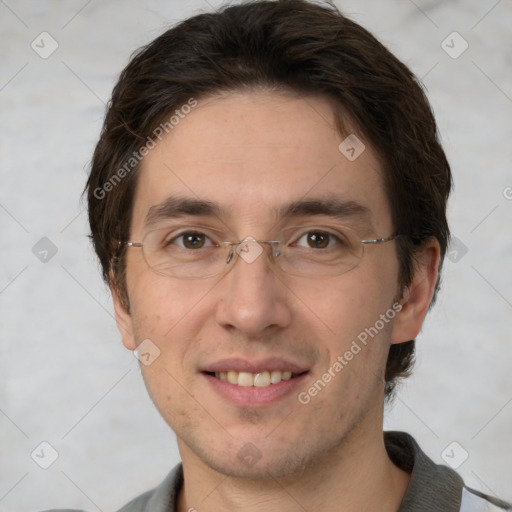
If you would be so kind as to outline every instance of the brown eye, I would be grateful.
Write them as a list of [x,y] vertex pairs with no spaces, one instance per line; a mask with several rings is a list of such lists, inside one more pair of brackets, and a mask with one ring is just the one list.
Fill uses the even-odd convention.
[[325,249],[330,248],[334,245],[339,241],[338,237],[328,232],[322,231],[310,231],[305,233],[297,240],[296,245],[300,247],[316,249]]
[[307,237],[307,242],[310,247],[315,248],[325,248],[329,246],[330,239],[331,235],[327,233],[323,232],[311,232],[306,235]]
[[[189,232],[179,235],[175,240],[178,246],[182,246],[187,249],[197,249],[201,248],[205,246],[207,240],[207,236],[203,233],[195,232]],[[178,242],[181,240],[181,243]]]

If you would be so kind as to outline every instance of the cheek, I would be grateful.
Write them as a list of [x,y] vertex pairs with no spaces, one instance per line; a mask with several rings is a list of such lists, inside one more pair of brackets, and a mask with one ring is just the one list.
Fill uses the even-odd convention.
[[129,289],[130,303],[135,335],[137,342],[150,338],[157,346],[161,353],[160,359],[172,367],[176,368],[183,365],[186,361],[186,354],[193,349],[200,329],[205,320],[207,313],[204,308],[207,301],[207,296],[214,284],[205,287],[205,282],[169,279],[151,272],[142,271],[134,277]]
[[150,273],[137,281],[130,291],[133,324],[137,343],[149,343],[144,340],[149,340],[155,345],[150,345],[157,356],[147,365],[141,364],[141,370],[148,391],[156,406],[164,417],[168,418],[168,411],[172,410],[173,421],[188,422],[192,412],[186,402],[190,398],[184,390],[193,389],[194,376],[193,355],[198,349],[198,334],[204,313],[200,308],[204,304],[201,300],[207,290],[201,289],[190,282],[173,280]]
[[132,278],[128,283],[131,310],[133,315],[137,319],[139,324],[162,335],[162,331],[166,332],[187,316],[201,300],[207,289],[197,281],[177,280],[156,274],[150,270],[141,269],[138,273],[132,273]]
[[391,307],[395,294],[396,283],[393,269],[381,270],[376,271],[369,266],[355,269],[348,273],[336,278],[308,283],[307,288],[303,288],[300,295],[310,310],[312,315],[317,317],[335,337],[346,339],[355,336],[364,328],[374,324],[377,319]]
[[[393,259],[376,262],[369,258],[367,264],[337,278],[322,282],[317,282],[308,287],[306,298],[314,315],[322,320],[316,323],[327,326],[319,341],[323,346],[324,357],[320,372],[330,371],[337,376],[332,390],[337,396],[341,393],[345,401],[356,402],[361,398],[381,386],[380,380],[383,376],[391,339],[391,331],[395,312],[392,307],[396,293],[397,266]],[[332,365],[338,360],[337,371]]]

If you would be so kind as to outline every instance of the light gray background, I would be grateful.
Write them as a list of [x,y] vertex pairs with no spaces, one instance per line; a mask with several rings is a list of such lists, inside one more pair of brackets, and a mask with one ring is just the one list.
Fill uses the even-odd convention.
[[[99,276],[98,266],[87,239],[86,213],[80,199],[91,154],[101,126],[105,103],[131,52],[183,17],[218,6],[221,2],[151,0],[131,2],[117,0],[31,1],[0,0],[1,259],[0,266],[1,361],[0,418],[0,511],[25,511],[66,506],[105,511],[114,510],[133,496],[158,483],[178,459],[174,436],[147,398],[135,357],[122,347],[113,321],[111,300]],[[442,293],[419,338],[416,371],[387,412],[386,428],[410,431],[434,460],[443,463],[441,453],[454,441],[460,444],[447,450],[453,461],[470,454],[459,470],[469,485],[512,500],[512,396],[511,375],[512,279],[511,264],[512,176],[511,169],[512,69],[510,24],[512,9],[510,0],[435,1],[431,0],[341,1],[336,4],[347,14],[369,29],[422,78],[437,115],[443,141],[453,168],[456,187],[448,209],[453,233],[468,249],[465,255],[457,245],[458,262],[446,261]],[[60,455],[46,471],[32,461],[31,452],[46,440]],[[456,60],[443,51],[442,41],[455,30],[469,43],[469,48]],[[30,46],[42,31],[48,31],[60,46],[44,60]],[[59,251],[44,264],[31,251],[42,237],[48,237]],[[460,51],[462,41],[451,38],[445,43]],[[43,448],[39,460],[49,460],[50,450]]]

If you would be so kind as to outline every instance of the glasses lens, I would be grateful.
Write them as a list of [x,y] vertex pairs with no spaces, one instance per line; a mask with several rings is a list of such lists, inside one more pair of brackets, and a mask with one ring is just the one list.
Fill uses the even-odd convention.
[[229,251],[229,247],[215,245],[205,233],[192,230],[176,234],[167,228],[162,228],[147,233],[143,240],[143,255],[148,265],[157,273],[165,276],[188,279],[210,277],[223,271],[226,264],[226,259]]
[[310,277],[324,277],[341,275],[355,268],[361,260],[363,255],[363,246],[358,235],[349,228],[341,227],[336,229],[316,228],[303,231],[295,227],[292,234],[287,234],[284,239],[291,240],[280,249],[279,254],[275,259],[278,266],[286,273],[297,276]]

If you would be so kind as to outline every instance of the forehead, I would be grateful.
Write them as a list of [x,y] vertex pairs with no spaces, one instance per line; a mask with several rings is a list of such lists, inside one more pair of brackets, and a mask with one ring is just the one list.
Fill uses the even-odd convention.
[[[390,214],[384,191],[381,169],[377,156],[357,129],[342,136],[336,130],[333,111],[329,103],[323,98],[264,93],[232,93],[201,100],[188,114],[180,116],[180,120],[144,158],[138,178],[132,221],[132,233],[140,232],[149,213],[173,196],[211,202],[220,206],[227,219],[240,224],[246,222],[262,226],[267,219],[275,222],[275,211],[283,211],[283,206],[302,200],[337,197],[341,200],[359,204],[368,210],[370,223],[376,229],[390,229]],[[357,156],[363,147],[354,139],[354,135],[365,144],[365,149]]]

